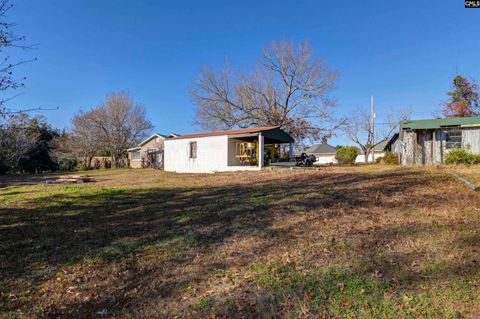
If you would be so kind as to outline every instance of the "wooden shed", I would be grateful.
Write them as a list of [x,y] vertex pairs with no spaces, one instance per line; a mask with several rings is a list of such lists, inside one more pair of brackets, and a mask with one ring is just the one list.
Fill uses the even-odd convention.
[[402,121],[400,126],[399,141],[395,151],[400,155],[400,160],[402,165],[421,164],[439,164],[444,162],[446,155],[451,150],[457,148],[463,148],[468,150],[473,153],[480,153],[480,116],[475,117],[453,118],[421,120]]

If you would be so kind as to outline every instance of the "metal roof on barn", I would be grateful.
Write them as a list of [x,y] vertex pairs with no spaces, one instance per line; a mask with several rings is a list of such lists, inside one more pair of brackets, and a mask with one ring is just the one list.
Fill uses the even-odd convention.
[[437,129],[451,127],[459,127],[480,126],[480,115],[475,117],[448,118],[440,119],[417,120],[403,121],[401,123],[401,130],[412,129],[410,130],[433,129]]

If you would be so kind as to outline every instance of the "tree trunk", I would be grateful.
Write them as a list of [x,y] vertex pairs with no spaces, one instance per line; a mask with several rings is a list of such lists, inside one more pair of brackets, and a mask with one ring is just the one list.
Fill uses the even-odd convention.
[[118,159],[119,157],[117,153],[112,151],[111,153],[112,161],[112,167],[114,168],[118,168]]
[[89,155],[86,159],[86,163],[84,163],[84,166],[86,170],[88,170],[92,168],[91,165],[92,161],[94,157],[94,155]]

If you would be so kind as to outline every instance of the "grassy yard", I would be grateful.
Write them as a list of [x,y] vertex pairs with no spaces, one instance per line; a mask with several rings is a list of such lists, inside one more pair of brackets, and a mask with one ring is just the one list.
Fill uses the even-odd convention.
[[460,165],[458,166],[448,166],[444,169],[448,172],[449,171],[454,173],[465,178],[469,181],[473,183],[478,186],[480,186],[480,167],[469,167]]
[[[480,318],[480,194],[472,191],[442,170],[436,169],[367,166],[351,168],[323,168],[319,170],[277,170],[260,172],[205,175],[178,175],[152,170],[114,170],[93,172],[99,182],[74,186],[38,184],[39,178],[0,178],[0,270],[0,317],[10,318],[53,317],[75,318],[106,317],[137,318],[210,318]],[[477,167],[461,171],[480,180]]]

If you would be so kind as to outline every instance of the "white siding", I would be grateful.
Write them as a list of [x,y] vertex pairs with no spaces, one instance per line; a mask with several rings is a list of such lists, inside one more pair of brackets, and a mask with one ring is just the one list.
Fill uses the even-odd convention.
[[[355,163],[365,163],[365,156],[364,154],[361,154],[357,155],[356,160],[355,158]],[[375,152],[374,158],[375,160],[379,158],[384,156],[386,154],[383,152]],[[370,164],[373,160],[373,158],[371,152],[368,156],[368,161]]]
[[327,156],[324,155],[320,156],[316,156],[316,163],[315,161],[314,165],[320,165],[333,164],[337,164],[337,160],[335,159],[335,155]]
[[[175,139],[165,140],[164,145],[164,171],[183,173],[207,173],[246,170],[259,170],[259,166],[228,166],[228,145],[229,143],[227,134],[222,136],[215,136],[184,139]],[[189,153],[189,148],[190,142],[197,142],[197,158],[190,158]]]

